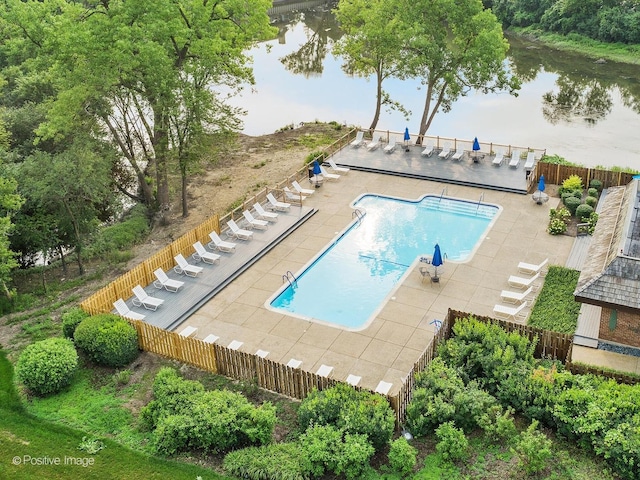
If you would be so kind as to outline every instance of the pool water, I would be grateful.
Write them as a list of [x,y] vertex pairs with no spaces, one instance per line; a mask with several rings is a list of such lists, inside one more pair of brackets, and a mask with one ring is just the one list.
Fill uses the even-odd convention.
[[305,319],[319,321],[352,330],[365,328],[387,296],[391,293],[413,263],[423,256],[431,257],[435,244],[439,244],[446,261],[468,261],[501,208],[497,206],[438,196],[426,196],[417,201],[368,194],[360,197],[352,204],[360,216],[306,267],[293,278],[267,302],[270,307]]

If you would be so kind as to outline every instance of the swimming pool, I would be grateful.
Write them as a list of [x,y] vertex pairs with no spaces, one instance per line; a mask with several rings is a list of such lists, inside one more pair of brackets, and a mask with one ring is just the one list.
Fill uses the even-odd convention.
[[266,303],[266,307],[309,320],[324,322],[351,330],[360,330],[366,327],[405,274],[421,256],[431,256],[437,242],[447,261],[463,262],[470,259],[492,222],[501,210],[499,206],[439,196],[427,195],[416,201],[365,193],[353,202],[356,219],[307,265],[276,293]]

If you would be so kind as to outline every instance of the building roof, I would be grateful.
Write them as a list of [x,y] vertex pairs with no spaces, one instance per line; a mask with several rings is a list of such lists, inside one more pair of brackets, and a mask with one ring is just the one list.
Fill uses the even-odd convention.
[[577,301],[614,308],[622,308],[640,310],[640,196],[638,180],[634,180],[626,186],[610,188],[602,206],[600,215],[586,260],[583,266],[574,295]]

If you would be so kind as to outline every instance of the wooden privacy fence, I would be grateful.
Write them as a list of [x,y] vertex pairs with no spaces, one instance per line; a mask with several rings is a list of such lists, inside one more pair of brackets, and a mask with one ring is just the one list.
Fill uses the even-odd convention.
[[602,182],[604,188],[608,188],[614,186],[626,185],[633,179],[633,174],[624,172],[598,169],[582,167],[553,164],[542,162],[537,163],[537,178],[544,173],[546,183],[559,185],[572,175],[576,175],[581,178],[584,186],[588,187],[591,180],[596,179]]

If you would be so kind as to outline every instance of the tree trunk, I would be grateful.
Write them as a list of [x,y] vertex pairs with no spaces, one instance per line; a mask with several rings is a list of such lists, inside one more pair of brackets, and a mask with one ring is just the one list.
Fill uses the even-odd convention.
[[168,169],[168,120],[163,112],[154,114],[154,136],[153,143],[155,155],[156,169],[157,195],[156,199],[160,210],[167,210],[170,204],[169,200]]
[[64,250],[61,245],[57,246],[58,253],[60,256],[61,262],[63,267],[63,271],[66,277],[68,274],[68,269],[66,261],[66,258],[64,254]]
[[381,111],[382,95],[382,79],[379,71],[376,76],[377,80],[376,104],[376,108],[374,116],[370,127],[369,128],[370,132],[375,131],[380,115]]
[[182,217],[185,218],[189,215],[188,211],[187,190],[187,180],[186,169],[182,168],[181,167],[182,193]]

